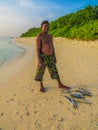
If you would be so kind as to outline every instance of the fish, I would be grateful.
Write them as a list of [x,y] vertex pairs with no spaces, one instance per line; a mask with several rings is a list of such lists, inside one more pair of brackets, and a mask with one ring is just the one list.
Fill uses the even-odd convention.
[[74,108],[78,108],[77,102],[72,98],[67,96],[64,96],[70,104],[72,104]]
[[75,93],[70,95],[74,98],[85,98],[85,96],[81,93]]
[[79,103],[82,103],[90,105],[94,104],[93,103],[83,98],[81,99],[79,99],[75,100]]
[[87,90],[83,88],[79,88],[79,89],[75,91],[78,92],[84,95],[85,96],[92,96],[92,93]]

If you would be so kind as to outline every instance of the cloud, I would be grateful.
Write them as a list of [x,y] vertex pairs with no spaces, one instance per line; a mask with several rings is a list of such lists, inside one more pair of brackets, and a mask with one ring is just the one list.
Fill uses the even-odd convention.
[[15,35],[19,36],[20,35],[29,28],[29,24],[30,22],[28,18],[25,14],[25,11],[20,9],[19,7],[15,5],[15,6],[4,4],[3,3],[1,7],[0,5],[0,35],[12,35],[16,36]]
[[[8,35],[17,35],[15,34],[19,35],[27,30],[32,27],[36,27],[40,26],[41,21],[44,19],[51,19],[52,17],[56,17],[57,14],[53,12],[56,12],[56,9],[60,8],[55,4],[53,4],[49,2],[46,3],[48,4],[43,3],[43,2],[36,3],[36,1],[29,0],[28,1],[26,0],[18,0],[14,3],[10,3],[6,2],[7,3],[1,3],[0,6],[0,35],[4,35],[5,32],[6,36],[8,32]],[[38,0],[37,1],[38,2]]]
[[83,0],[78,1],[76,0],[73,3],[73,0],[62,0],[64,1],[58,0],[38,0],[2,0],[4,1],[0,1],[0,35],[15,35],[19,36],[20,35],[24,32],[28,30],[30,28],[35,27],[39,27],[41,22],[41,21],[46,19],[50,21],[55,19],[61,16],[63,16],[68,13],[70,13],[78,9],[81,9],[81,7],[84,7],[85,3],[86,5],[88,0],[86,2]]
[[20,0],[16,2],[22,7],[32,7],[33,1],[31,0]]

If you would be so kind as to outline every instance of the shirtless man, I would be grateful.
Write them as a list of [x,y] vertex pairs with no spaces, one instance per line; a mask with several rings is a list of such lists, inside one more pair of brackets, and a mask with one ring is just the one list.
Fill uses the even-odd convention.
[[56,67],[56,61],[57,63],[56,59],[55,52],[53,44],[53,39],[51,35],[49,33],[48,35],[49,23],[48,21],[43,21],[41,24],[41,26],[42,32],[37,36],[36,41],[37,56],[38,58],[38,65],[37,72],[35,78],[36,81],[40,81],[40,90],[41,92],[45,92],[45,90],[42,80],[43,82],[43,77],[45,70],[46,66],[47,67],[50,73],[52,79],[57,79],[58,83],[58,87],[64,89],[68,89],[66,90],[70,89],[70,87],[64,86],[61,82],[58,72],[57,68]]

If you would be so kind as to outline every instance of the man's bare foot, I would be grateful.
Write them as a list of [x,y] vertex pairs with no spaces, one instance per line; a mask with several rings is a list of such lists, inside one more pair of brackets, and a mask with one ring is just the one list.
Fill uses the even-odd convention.
[[71,89],[70,87],[66,86],[65,87],[62,83],[60,86],[59,84],[59,88],[68,90]]
[[40,92],[45,92],[45,88],[40,88]]

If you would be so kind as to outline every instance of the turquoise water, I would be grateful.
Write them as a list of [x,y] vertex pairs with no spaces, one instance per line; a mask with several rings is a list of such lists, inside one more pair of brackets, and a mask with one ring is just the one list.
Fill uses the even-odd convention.
[[0,37],[0,65],[1,65],[8,61],[21,56],[22,55],[27,51],[19,45],[13,44],[15,39],[13,38],[4,37]]

